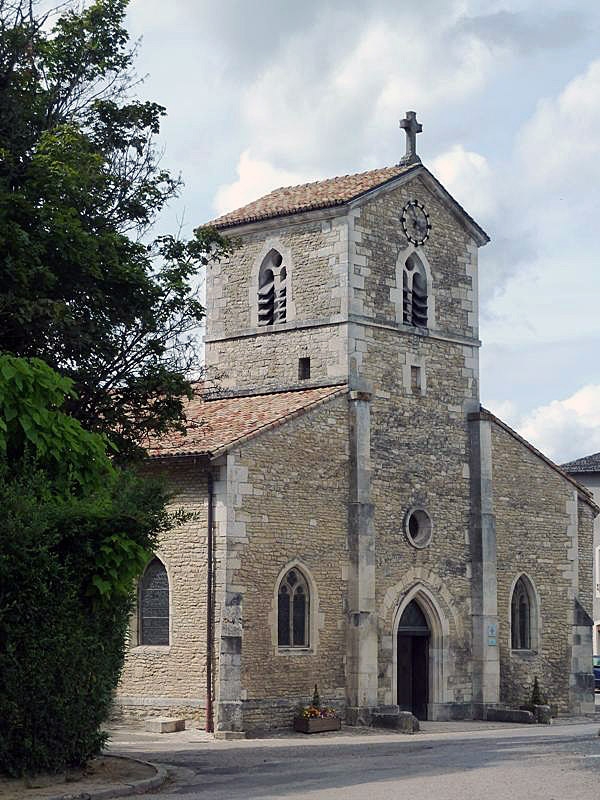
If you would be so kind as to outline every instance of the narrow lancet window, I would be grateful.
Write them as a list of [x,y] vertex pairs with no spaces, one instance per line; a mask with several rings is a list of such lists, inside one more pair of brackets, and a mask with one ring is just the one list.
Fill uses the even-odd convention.
[[530,588],[522,575],[516,582],[511,600],[511,647],[515,650],[528,650],[533,648],[532,639],[534,616],[532,612],[533,606]]
[[310,600],[307,582],[299,569],[293,568],[285,575],[280,584],[278,592],[278,647],[309,647],[309,608]]
[[428,317],[428,295],[427,278],[424,266],[416,254],[412,254],[406,261],[403,270],[403,323],[419,327],[427,327]]
[[282,264],[283,259],[280,253],[273,249],[267,255],[263,261],[259,273],[258,306],[258,322],[259,326],[272,325],[286,321],[287,311],[287,268]]
[[139,645],[169,645],[169,582],[165,566],[156,556],[147,566],[140,581],[139,592]]

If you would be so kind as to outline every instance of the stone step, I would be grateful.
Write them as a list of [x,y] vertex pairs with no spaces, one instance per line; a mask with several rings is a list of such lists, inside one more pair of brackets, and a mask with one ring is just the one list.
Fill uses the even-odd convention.
[[185,719],[180,719],[160,717],[153,717],[145,720],[144,729],[147,731],[155,733],[170,733],[185,730]]

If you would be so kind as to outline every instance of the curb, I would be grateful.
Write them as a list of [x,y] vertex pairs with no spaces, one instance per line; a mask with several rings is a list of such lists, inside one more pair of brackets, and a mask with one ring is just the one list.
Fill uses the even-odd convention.
[[106,800],[112,798],[129,796],[135,794],[140,794],[157,789],[163,785],[167,778],[167,772],[165,768],[157,764],[126,756],[116,755],[111,753],[109,757],[134,762],[151,767],[156,770],[156,775],[125,785],[96,789],[84,790],[80,792],[67,792],[47,797],[43,800]]

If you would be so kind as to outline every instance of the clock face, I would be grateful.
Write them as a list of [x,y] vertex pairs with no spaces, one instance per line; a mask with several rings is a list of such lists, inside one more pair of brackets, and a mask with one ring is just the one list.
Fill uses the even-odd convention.
[[428,238],[431,227],[428,215],[423,204],[415,200],[411,200],[406,205],[403,210],[401,218],[402,226],[407,239],[414,244],[419,245],[423,244]]

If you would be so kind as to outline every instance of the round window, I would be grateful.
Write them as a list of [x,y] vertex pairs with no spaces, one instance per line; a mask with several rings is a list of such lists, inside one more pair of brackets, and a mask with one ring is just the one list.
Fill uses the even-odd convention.
[[427,512],[421,508],[410,508],[406,515],[404,525],[406,535],[410,543],[417,548],[425,548],[430,544],[432,537],[432,522]]

